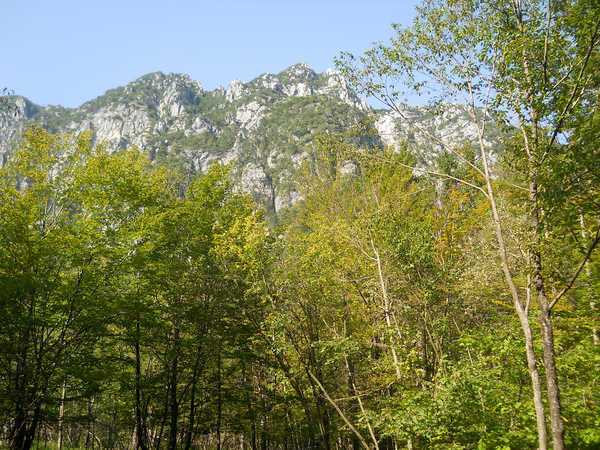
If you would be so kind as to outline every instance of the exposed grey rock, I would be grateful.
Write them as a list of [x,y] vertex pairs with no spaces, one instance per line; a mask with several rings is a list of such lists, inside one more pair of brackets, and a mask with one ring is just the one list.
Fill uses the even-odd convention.
[[315,93],[327,95],[337,95],[341,100],[350,105],[366,111],[370,109],[364,99],[357,96],[355,92],[352,91],[339,71],[331,69],[327,69],[323,74],[327,81],[327,85],[319,89]]
[[[92,129],[95,143],[104,142],[111,152],[131,145],[144,149],[154,158],[169,164],[184,165],[186,170],[204,171],[215,162],[232,163],[239,186],[252,192],[268,206],[276,210],[291,204],[299,198],[292,181],[294,170],[311,154],[314,137],[319,133],[341,131],[373,112],[365,102],[352,91],[339,72],[330,69],[319,75],[304,63],[299,63],[277,74],[266,73],[247,83],[234,79],[225,90],[221,85],[212,91],[205,91],[200,84],[186,75],[155,73],[148,74],[123,87],[117,88],[76,108],[64,108],[57,106],[40,107],[21,97],[12,97],[14,108],[0,110],[0,165],[4,166],[22,131],[29,123],[38,122],[55,132],[79,133]],[[434,130],[446,144],[457,144],[475,137],[473,125],[460,108],[450,105],[443,115],[434,117],[424,109],[403,105],[402,116],[394,112],[378,112],[375,124],[383,143],[393,146],[404,140],[416,144],[415,148],[427,148],[420,156],[424,163],[430,163],[441,149],[426,143],[426,136],[418,129]]]
[[142,148],[145,145],[144,134],[151,131],[151,122],[146,111],[129,107],[124,105],[120,105],[114,108],[103,108],[92,114],[89,119],[78,122],[72,122],[65,128],[71,132],[80,133],[89,130],[93,130],[95,142],[105,142],[108,148],[112,150],[132,145]]
[[[375,122],[375,126],[382,141],[385,145],[394,147],[401,143],[406,143],[412,151],[420,157],[422,163],[426,165],[434,165],[436,159],[442,152],[458,148],[466,144],[476,143],[478,139],[478,133],[476,125],[464,106],[453,104],[440,105],[434,114],[429,107],[419,107],[402,104],[398,106],[399,111],[389,111],[381,112]],[[491,146],[496,142],[489,139],[484,139],[484,145]]]
[[221,85],[217,85],[214,91],[212,91],[212,95],[215,96],[224,96],[225,94],[225,90]]
[[26,99],[22,97],[15,97],[11,107],[4,110],[0,110],[0,167],[4,166],[16,140],[23,131],[26,121],[31,117],[34,106]]
[[307,83],[299,82],[301,83],[297,83],[285,86],[283,89],[284,93],[289,96],[300,96],[300,97],[313,95],[314,91],[311,89]]
[[236,120],[242,128],[251,129],[256,128],[259,124],[264,114],[265,106],[260,104],[254,100],[249,103],[239,107],[236,113]]
[[277,76],[270,73],[266,73],[260,76],[260,78],[262,82],[262,86],[268,89],[275,91],[282,91],[282,86],[277,77]]
[[235,78],[229,85],[226,91],[225,97],[228,102],[232,102],[239,99],[243,96],[244,92],[244,87],[243,83],[239,80]]

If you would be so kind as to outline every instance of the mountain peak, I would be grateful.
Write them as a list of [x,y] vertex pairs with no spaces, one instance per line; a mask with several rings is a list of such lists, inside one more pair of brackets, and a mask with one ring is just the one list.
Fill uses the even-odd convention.
[[284,70],[278,74],[279,77],[284,79],[288,78],[310,80],[314,79],[317,75],[315,71],[305,62],[300,62],[289,67]]

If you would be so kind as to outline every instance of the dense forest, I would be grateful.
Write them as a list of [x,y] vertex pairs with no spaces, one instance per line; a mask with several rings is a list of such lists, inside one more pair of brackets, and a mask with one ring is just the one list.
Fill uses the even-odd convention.
[[[356,91],[379,100],[402,117],[402,101],[409,91],[423,96],[434,116],[460,104],[477,132],[474,140],[450,145],[431,127],[413,130],[421,138],[390,148],[383,146],[366,118],[342,133],[324,132],[312,141],[313,150],[290,180],[302,198],[274,218],[232,181],[230,166],[215,164],[197,177],[150,159],[142,148],[112,152],[88,135],[57,135],[33,125],[0,173],[0,448],[236,449],[599,448],[600,444],[600,165],[600,8],[595,0],[513,0],[506,2],[470,0],[424,0],[411,27],[394,26],[394,37],[359,56],[342,53],[335,63]],[[431,162],[416,158],[415,144],[420,154],[430,152]]]

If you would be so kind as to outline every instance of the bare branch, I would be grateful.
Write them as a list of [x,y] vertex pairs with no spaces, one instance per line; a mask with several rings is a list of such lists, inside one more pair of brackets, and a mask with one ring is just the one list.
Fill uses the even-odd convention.
[[549,35],[550,31],[551,15],[551,0],[547,0],[547,16],[546,29],[544,41],[543,67],[543,72],[544,86],[546,86],[548,82],[548,73],[547,69],[548,57]]
[[552,310],[552,309],[564,294],[566,294],[572,286],[578,277],[581,271],[589,259],[593,251],[600,241],[600,223],[597,229],[595,238],[590,245],[584,257],[570,280],[564,288],[556,296],[549,305],[549,309]]
[[582,79],[589,62],[589,60],[596,45],[597,47],[600,28],[600,20],[597,22],[587,50],[586,55],[581,66],[575,85],[572,92],[559,117],[558,123],[556,125],[553,132],[548,146],[541,160],[543,162],[548,154],[550,149],[555,141],[561,129],[567,114],[573,103],[581,84]]
[[321,383],[313,374],[307,367],[307,372],[310,376],[315,382],[318,386],[327,400],[334,408],[338,413],[342,419],[346,424],[358,438],[365,449],[369,450],[369,447],[362,435],[358,431],[352,424],[334,400],[330,396]]
[[398,161],[394,161],[374,155],[366,155],[369,157],[383,161],[387,163],[395,164],[405,168],[426,173],[432,175],[445,178],[450,179],[473,188],[479,191],[488,199],[488,193],[482,188],[465,180],[461,179],[445,173],[434,171],[429,169],[421,168],[405,164]]

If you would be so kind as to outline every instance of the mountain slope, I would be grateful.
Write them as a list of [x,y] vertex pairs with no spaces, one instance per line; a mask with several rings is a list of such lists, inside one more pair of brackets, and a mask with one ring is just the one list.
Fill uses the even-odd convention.
[[183,74],[149,73],[122,87],[115,88],[77,108],[54,106],[41,107],[22,97],[12,97],[14,107],[0,111],[0,166],[5,164],[22,130],[30,123],[37,122],[54,132],[77,133],[92,129],[96,143],[103,142],[113,151],[131,146],[142,148],[155,160],[190,171],[203,171],[214,161],[231,162],[237,181],[270,209],[276,211],[292,202],[297,195],[291,182],[291,174],[300,161],[312,152],[314,137],[324,132],[341,132],[372,114],[378,116],[375,124],[385,144],[394,144],[403,139],[411,140],[424,165],[430,163],[441,149],[424,144],[424,137],[417,132],[422,128],[443,129],[447,142],[470,140],[473,134],[468,119],[457,108],[450,108],[444,119],[435,119],[422,108],[404,106],[405,117],[386,111],[375,112],[361,99],[353,93],[338,73],[332,70],[318,74],[301,62],[277,74],[266,73],[247,83],[234,79],[226,89],[219,87],[211,91],[204,90],[200,83]]
[[298,156],[311,150],[311,138],[325,131],[338,132],[364,118],[369,110],[365,102],[351,92],[342,78],[334,70],[318,74],[301,62],[277,74],[266,73],[247,83],[235,80],[225,89],[205,90],[187,75],[155,73],[145,75],[125,86],[110,90],[103,95],[76,108],[65,108],[58,106],[39,107],[23,97],[14,97],[14,109],[0,111],[0,163],[4,165],[21,131],[30,123],[37,122],[54,132],[79,132],[93,130],[95,142],[105,142],[111,151],[134,145],[146,150],[151,158],[194,171],[203,170],[213,161],[233,162],[234,171],[243,187],[251,190],[270,207],[277,209],[289,203],[293,194],[289,186],[289,172],[299,160]]

